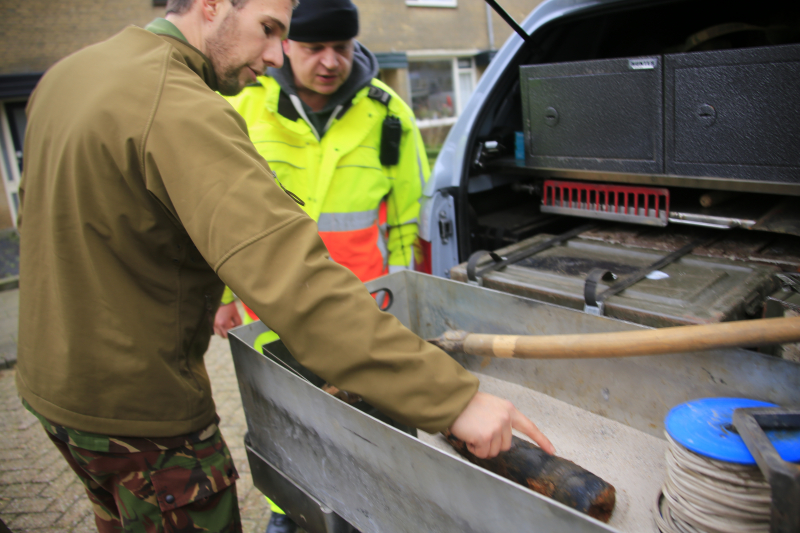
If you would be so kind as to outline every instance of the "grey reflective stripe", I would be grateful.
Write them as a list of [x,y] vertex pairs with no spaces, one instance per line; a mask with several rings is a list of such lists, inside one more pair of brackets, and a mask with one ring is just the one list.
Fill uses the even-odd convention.
[[388,266],[389,255],[388,250],[388,246],[386,240],[385,235],[383,231],[379,231],[377,239],[377,246],[382,256],[383,260],[383,269],[386,270]]
[[319,142],[320,136],[313,124],[309,119],[304,109],[301,101],[297,95],[290,94],[289,97],[298,113],[306,122]]
[[347,213],[322,213],[319,218],[318,223],[318,231],[352,231],[366,229],[376,224],[378,217],[378,209],[373,210]]

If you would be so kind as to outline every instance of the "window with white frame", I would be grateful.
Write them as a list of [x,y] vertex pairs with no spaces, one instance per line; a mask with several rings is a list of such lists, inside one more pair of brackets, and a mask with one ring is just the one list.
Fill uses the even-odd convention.
[[449,7],[453,8],[457,7],[457,0],[406,0],[406,5],[410,6],[425,7]]
[[473,57],[450,57],[413,60],[409,60],[408,67],[412,108],[420,126],[453,124],[474,90],[476,76]]
[[22,167],[22,146],[27,122],[25,112],[26,101],[0,101],[0,175],[4,180],[4,185],[13,223],[16,227],[19,204],[19,186]]
[[476,75],[473,58],[468,57],[466,58],[456,58],[456,72],[458,79],[458,114],[460,114],[473,92],[475,84],[475,77]]

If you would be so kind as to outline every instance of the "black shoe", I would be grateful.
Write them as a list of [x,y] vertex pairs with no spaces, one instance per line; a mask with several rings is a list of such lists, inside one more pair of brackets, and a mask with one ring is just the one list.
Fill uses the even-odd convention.
[[299,526],[286,515],[273,512],[266,529],[266,533],[295,533]]

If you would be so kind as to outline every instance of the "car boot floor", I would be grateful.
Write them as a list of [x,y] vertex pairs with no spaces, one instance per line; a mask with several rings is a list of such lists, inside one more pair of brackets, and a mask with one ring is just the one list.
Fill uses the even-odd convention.
[[[484,375],[475,374],[481,381],[480,390],[509,400],[525,415],[532,420],[554,445],[559,456],[572,461],[610,483],[616,488],[616,506],[608,525],[624,533],[658,532],[652,516],[653,508],[666,472],[665,454],[667,447],[666,441],[632,428],[623,424],[589,412],[525,387]],[[419,439],[452,455],[458,455],[441,435],[433,435],[420,431]],[[516,431],[517,437],[530,439]]]

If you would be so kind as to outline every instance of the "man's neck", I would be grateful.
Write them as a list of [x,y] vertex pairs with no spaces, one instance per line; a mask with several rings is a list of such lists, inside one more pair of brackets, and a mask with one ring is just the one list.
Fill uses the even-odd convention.
[[178,29],[184,36],[187,42],[205,54],[206,53],[204,40],[202,36],[201,27],[197,24],[193,24],[194,21],[188,16],[175,15],[174,13],[167,13],[164,18],[176,26]]
[[319,112],[323,109],[330,99],[330,95],[324,95],[300,86],[297,86],[297,94],[299,98],[315,112]]

